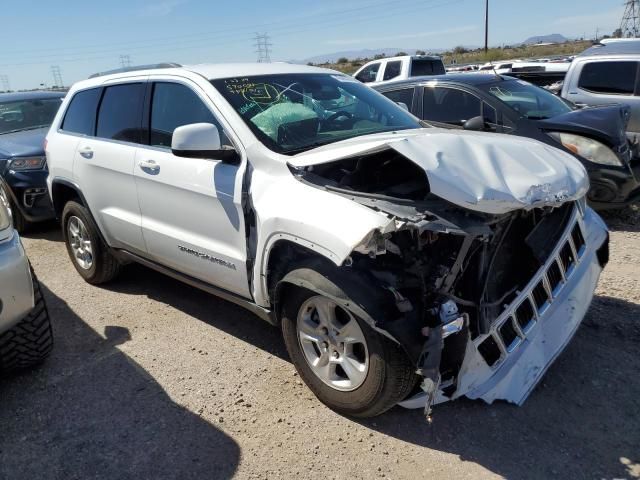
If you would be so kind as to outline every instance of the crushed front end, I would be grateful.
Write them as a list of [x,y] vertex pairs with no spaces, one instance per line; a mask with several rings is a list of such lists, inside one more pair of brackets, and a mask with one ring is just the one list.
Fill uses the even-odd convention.
[[[386,215],[395,225],[384,232],[373,230],[356,248],[344,264],[380,288],[380,295],[387,299],[387,307],[367,312],[371,327],[400,343],[422,378],[421,388],[400,404],[409,408],[425,408],[428,415],[432,405],[465,396],[490,402],[500,399],[521,405],[557,356],[571,339],[590,305],[600,273],[608,260],[608,230],[598,215],[586,206],[587,174],[573,159],[554,149],[546,150],[536,143],[525,145],[535,151],[535,158],[512,161],[511,144],[499,144],[503,139],[481,137],[481,142],[494,141],[479,149],[477,139],[468,137],[464,151],[480,159],[474,170],[465,171],[439,153],[431,168],[418,152],[425,152],[423,144],[407,139],[349,157],[291,170],[302,181],[346,197]],[[553,175],[554,182],[542,182]],[[440,193],[433,194],[436,183]]]

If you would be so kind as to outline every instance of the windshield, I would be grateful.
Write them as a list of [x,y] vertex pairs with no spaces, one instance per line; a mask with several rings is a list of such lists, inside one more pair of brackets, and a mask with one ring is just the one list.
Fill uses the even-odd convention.
[[541,88],[520,80],[509,80],[477,86],[482,90],[498,98],[521,115],[532,120],[540,120],[549,118],[572,111],[571,106],[566,102],[557,96]]
[[396,130],[420,128],[419,121],[400,107],[373,90],[350,77],[338,74],[279,74],[271,75],[233,78],[213,80],[212,84],[216,87],[256,135],[269,148],[282,154],[295,154],[322,145],[363,135]]
[[62,98],[47,98],[41,99],[20,100],[0,103],[0,134],[45,127],[50,126],[61,103]]

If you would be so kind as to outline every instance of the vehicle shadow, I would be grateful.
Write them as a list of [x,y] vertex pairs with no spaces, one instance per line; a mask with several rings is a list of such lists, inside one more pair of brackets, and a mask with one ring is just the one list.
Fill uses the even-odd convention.
[[63,240],[60,224],[55,220],[48,221],[37,223],[30,225],[26,232],[21,233],[21,237],[36,239],[40,239],[57,242],[62,242]]
[[541,383],[521,408],[500,401],[489,406],[480,401],[461,400],[435,407],[431,426],[425,421],[421,410],[409,411],[397,407],[380,417],[357,422],[372,429],[413,444],[458,455],[462,460],[478,463],[493,472],[507,478],[637,478],[640,474],[640,422],[637,415],[640,383],[634,380],[640,365],[637,348],[640,337],[640,305],[609,297],[597,297],[576,336],[548,372]]
[[54,325],[55,346],[51,357],[41,366],[31,371],[4,378],[0,383],[0,478],[83,478],[137,478],[231,478],[236,471],[240,458],[240,448],[234,440],[208,422],[173,401],[158,383],[138,364],[119,350],[118,346],[131,339],[128,329],[115,326],[105,327],[104,338],[94,331],[59,298],[42,285],[43,290]]
[[[637,400],[640,396],[640,383],[630,379],[640,368],[640,357],[636,355],[640,334],[640,306],[616,298],[596,297],[583,324],[572,341],[522,408],[499,401],[490,406],[479,401],[461,400],[435,407],[433,425],[428,425],[420,411],[410,411],[397,407],[377,418],[359,421],[361,425],[418,446],[459,455],[463,460],[478,463],[493,472],[508,478],[546,478],[564,476],[580,478],[627,478],[634,469],[640,469],[637,446],[640,442],[640,422],[637,418]],[[170,305],[212,326],[288,361],[279,331],[241,308],[138,265],[131,265],[118,281],[106,287],[117,292],[142,295]]]
[[133,295],[143,295],[153,300],[168,304],[177,309],[201,321],[235,337],[243,340],[277,357],[288,361],[288,357],[280,331],[241,307],[212,295],[189,286],[179,281],[138,264],[132,264],[127,266],[125,270],[116,281],[100,286],[111,291]]
[[640,232],[640,204],[636,205],[631,205],[622,209],[616,210],[607,210],[598,212],[605,222],[611,231],[618,232]]

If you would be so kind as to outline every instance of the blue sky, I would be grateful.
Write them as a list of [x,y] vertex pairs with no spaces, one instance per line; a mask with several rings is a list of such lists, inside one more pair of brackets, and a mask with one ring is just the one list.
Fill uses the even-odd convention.
[[[432,49],[483,44],[484,0],[326,0],[311,2],[288,0],[241,0],[237,1],[193,0],[64,0],[58,3],[47,0],[0,0],[2,15],[0,23],[0,75],[7,75],[12,88],[34,88],[41,83],[52,84],[51,65],[60,65],[64,84],[70,84],[94,72],[119,67],[120,55],[129,55],[134,65],[171,60],[181,63],[252,61],[256,59],[252,38],[255,32],[268,32],[272,38],[274,60],[300,59],[337,51],[388,47]],[[610,33],[620,25],[623,0],[491,0],[490,45],[499,45],[521,41],[530,36],[557,33],[570,37],[594,37],[597,26],[601,33]]]

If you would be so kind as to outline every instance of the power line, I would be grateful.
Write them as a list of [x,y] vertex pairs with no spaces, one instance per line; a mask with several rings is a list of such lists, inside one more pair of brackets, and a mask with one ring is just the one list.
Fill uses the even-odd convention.
[[[311,19],[308,25],[314,25],[320,19],[327,16],[329,20],[336,19],[338,14],[343,18],[345,14],[363,11],[369,12],[378,7],[390,14],[389,8],[397,4],[409,8],[413,4],[427,6],[426,4],[434,2],[438,0],[416,0],[412,1],[402,0],[378,0],[366,4],[362,4],[354,8],[343,8],[283,18],[265,23],[250,25],[243,27],[231,27],[224,29],[218,29],[214,32],[208,31],[175,36],[165,36],[145,39],[142,43],[152,47],[157,46],[159,42],[169,42],[173,43],[177,40],[187,38],[195,38],[191,41],[201,41],[201,37],[213,37],[226,36],[244,31],[249,33],[267,27],[271,30],[273,26],[278,24],[291,25],[301,25],[298,20]],[[72,47],[73,52],[79,52],[80,50],[104,47],[109,47],[109,51],[121,50],[123,45],[129,47],[136,44],[129,41],[120,41],[85,45],[78,47]],[[5,51],[2,55],[16,55],[24,58],[25,53],[38,52],[42,57],[42,52],[53,51],[57,52],[64,51],[65,47],[48,47],[34,49]],[[406,9],[399,14],[406,15]]]
[[131,60],[130,55],[120,55],[119,58],[121,67],[124,68],[130,67],[131,65]]
[[51,70],[54,82],[53,81],[54,86],[60,87],[64,86],[62,78],[61,71],[60,67],[57,65],[51,65]]
[[254,45],[257,48],[256,52],[258,55],[257,63],[270,63],[271,61],[270,55],[272,43],[270,43],[270,36],[266,33],[260,34],[256,33],[254,39],[255,42]]
[[10,87],[9,79],[8,75],[3,74],[1,75],[0,76],[0,83],[2,86],[2,90],[6,92],[10,91],[11,90]]
[[[339,17],[333,16],[323,20],[317,18],[319,15],[309,22],[297,22],[292,24],[289,20],[286,25],[272,29],[283,35],[289,35],[295,33],[306,33],[310,30],[307,26],[315,27],[319,26],[332,27],[346,25],[352,25],[356,23],[368,22],[375,19],[406,15],[406,8],[412,7],[414,11],[421,10],[431,10],[436,8],[466,1],[467,0],[453,0],[443,1],[437,4],[431,4],[432,0],[427,0],[429,4],[425,6],[425,0],[418,1],[416,6],[414,2],[408,2],[404,0],[395,0],[373,4],[383,8],[384,12],[377,12],[372,8],[362,8],[345,10],[341,13],[360,10],[368,10],[355,18],[345,19],[344,14]],[[235,39],[222,43],[216,40],[216,45],[234,44],[246,27],[227,33],[218,32],[203,34],[198,39],[179,41],[170,41],[168,36],[164,44],[156,42],[152,45],[142,46],[129,46],[129,50],[151,50],[158,51],[161,46],[166,45],[171,48],[161,50],[164,52],[184,50],[194,48],[190,46],[175,46],[181,44],[201,45],[203,41],[224,38]],[[108,55],[93,55],[102,53],[113,52],[115,48],[110,48],[102,51],[69,53],[69,57],[57,60],[61,63],[83,61],[91,59],[108,59]],[[30,62],[6,63],[0,65],[7,66],[37,65],[45,62],[34,61]],[[393,9],[389,12],[389,6],[396,3],[402,5],[404,9]],[[51,55],[40,54],[32,59],[44,58],[50,59]],[[29,57],[21,56],[21,60],[29,59]]]
[[625,3],[625,9],[620,28],[622,32],[622,37],[630,37],[634,38],[639,36],[640,32],[640,0],[627,0]]

